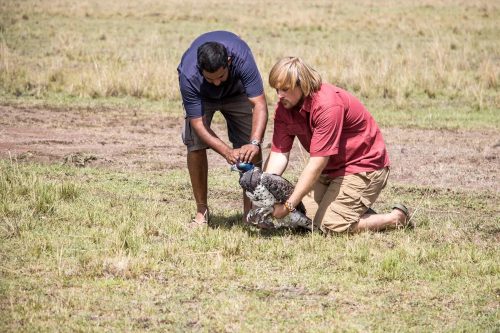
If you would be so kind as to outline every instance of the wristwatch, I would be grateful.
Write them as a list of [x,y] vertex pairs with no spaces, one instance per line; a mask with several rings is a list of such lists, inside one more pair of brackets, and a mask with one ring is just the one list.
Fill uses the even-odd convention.
[[250,144],[255,145],[259,147],[260,150],[261,146],[261,142],[258,140],[254,139],[252,140],[251,140]]

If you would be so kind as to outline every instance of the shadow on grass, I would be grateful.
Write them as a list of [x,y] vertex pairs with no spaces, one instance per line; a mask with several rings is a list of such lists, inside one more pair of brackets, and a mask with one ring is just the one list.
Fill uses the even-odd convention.
[[240,229],[245,232],[251,237],[263,237],[267,238],[274,237],[280,237],[291,234],[299,236],[310,236],[310,232],[308,230],[300,228],[296,229],[281,228],[277,229],[260,229],[254,226],[244,222],[242,214],[235,214],[228,216],[215,214],[210,216],[209,228],[214,229],[223,229],[230,230],[234,228]]

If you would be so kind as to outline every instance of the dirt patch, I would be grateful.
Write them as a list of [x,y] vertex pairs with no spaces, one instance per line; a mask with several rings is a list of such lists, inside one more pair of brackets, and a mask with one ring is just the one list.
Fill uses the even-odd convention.
[[[86,109],[72,110],[34,109],[0,106],[0,158],[11,158],[19,160],[53,163],[69,163],[80,166],[92,166],[126,170],[164,170],[176,168],[185,168],[185,150],[180,137],[181,119],[158,113],[145,113],[112,109]],[[500,134],[493,132],[474,132],[388,128],[381,129],[388,147],[392,163],[391,180],[403,183],[451,188],[499,191],[498,179],[500,167]],[[226,166],[225,160],[210,150],[209,155],[210,167],[219,167]],[[296,145],[292,154],[295,166],[302,164],[303,154]],[[224,138],[225,126],[221,122],[214,124],[214,131]],[[265,143],[269,142],[271,135],[271,126],[268,126]]]

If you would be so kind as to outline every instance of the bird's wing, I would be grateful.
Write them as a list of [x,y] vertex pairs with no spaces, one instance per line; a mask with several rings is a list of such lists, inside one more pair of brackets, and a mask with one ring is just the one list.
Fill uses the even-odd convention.
[[[261,179],[261,184],[275,197],[278,202],[283,203],[288,199],[293,192],[294,186],[287,180],[281,176],[269,173],[263,173]],[[305,214],[306,212],[305,207],[301,201],[297,206],[297,210]]]
[[265,186],[266,190],[267,188],[269,192],[271,192],[278,202],[283,203],[287,200],[292,193],[293,193],[294,187],[291,183],[284,178],[280,176],[274,174],[268,173],[263,173],[261,180],[261,184]]
[[306,209],[303,203],[301,202],[295,207],[297,210],[298,211],[305,215],[306,213]]

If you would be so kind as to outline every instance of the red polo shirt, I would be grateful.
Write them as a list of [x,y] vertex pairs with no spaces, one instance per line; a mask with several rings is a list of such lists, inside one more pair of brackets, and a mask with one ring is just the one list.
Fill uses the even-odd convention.
[[297,137],[305,149],[309,152],[311,157],[320,156],[330,156],[329,162],[322,173],[331,177],[335,177],[367,171],[376,171],[390,164],[385,144],[379,128],[372,116],[358,99],[346,91],[327,83],[323,83],[320,90],[306,98],[301,106],[288,110],[278,102],[275,113],[272,152],[288,153],[292,148],[294,138]]

